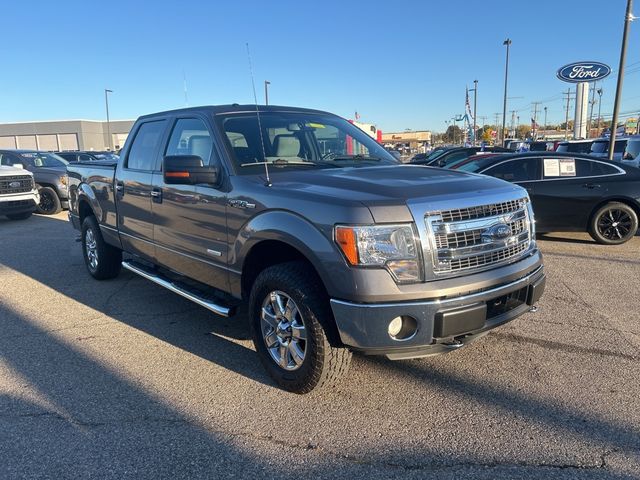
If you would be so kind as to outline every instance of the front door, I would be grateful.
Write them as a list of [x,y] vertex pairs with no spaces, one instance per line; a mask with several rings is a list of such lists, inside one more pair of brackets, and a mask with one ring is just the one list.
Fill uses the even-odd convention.
[[182,185],[166,184],[163,180],[162,172],[158,172],[153,178],[153,218],[157,263],[189,277],[219,289],[228,291],[227,254],[226,196],[220,158],[212,133],[204,118],[196,116],[176,118],[163,155],[193,155],[201,157],[206,165],[218,165],[220,173],[220,185]]
[[153,172],[158,162],[158,156],[167,125],[167,120],[155,120],[140,124],[135,134],[134,140],[117,169],[115,183],[119,232],[124,250],[144,257],[153,261],[155,257],[155,250],[153,242],[152,193],[152,186]]

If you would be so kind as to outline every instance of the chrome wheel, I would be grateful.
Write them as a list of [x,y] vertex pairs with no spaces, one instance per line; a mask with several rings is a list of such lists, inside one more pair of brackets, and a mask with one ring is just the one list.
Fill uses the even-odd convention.
[[90,228],[86,230],[85,237],[85,250],[88,262],[90,268],[95,271],[98,266],[98,258],[97,243],[92,229]]
[[297,370],[304,362],[306,351],[307,336],[304,321],[297,306],[291,297],[282,291],[272,291],[266,297],[263,302],[260,316],[262,337],[272,359],[280,367],[288,371]]
[[598,231],[606,240],[621,240],[636,232],[631,232],[632,226],[632,219],[628,212],[621,209],[613,208],[603,212],[598,219],[597,224]]

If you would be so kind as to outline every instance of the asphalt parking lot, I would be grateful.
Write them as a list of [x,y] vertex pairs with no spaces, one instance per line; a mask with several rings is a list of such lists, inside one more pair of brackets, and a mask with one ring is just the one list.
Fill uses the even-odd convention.
[[88,478],[229,478],[426,478],[640,478],[640,236],[620,247],[596,246],[586,234],[557,234],[540,238],[548,275],[547,291],[537,313],[525,315],[466,348],[446,356],[398,362],[356,355],[348,379],[338,388],[300,397],[275,388],[259,363],[248,336],[244,317],[223,319],[126,271],[115,281],[98,282],[88,277],[74,232],[63,213],[53,217],[36,216],[21,222],[0,221],[0,478]]

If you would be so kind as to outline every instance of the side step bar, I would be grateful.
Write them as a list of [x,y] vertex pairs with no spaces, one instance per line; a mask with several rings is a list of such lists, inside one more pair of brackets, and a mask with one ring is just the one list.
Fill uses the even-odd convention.
[[145,278],[207,309],[218,315],[226,317],[233,315],[233,309],[228,307],[217,304],[211,300],[189,291],[186,288],[179,285],[169,279],[164,277],[159,274],[150,271],[130,261],[125,260],[121,263],[124,268]]

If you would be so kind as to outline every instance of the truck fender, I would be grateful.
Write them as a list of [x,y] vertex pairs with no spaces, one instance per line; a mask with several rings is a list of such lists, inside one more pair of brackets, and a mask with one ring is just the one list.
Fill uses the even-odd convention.
[[88,204],[97,220],[98,220],[99,224],[103,224],[105,220],[102,209],[99,202],[95,192],[89,185],[85,183],[81,183],[78,187],[77,196],[77,213],[80,217],[80,206],[82,202],[86,202]]

